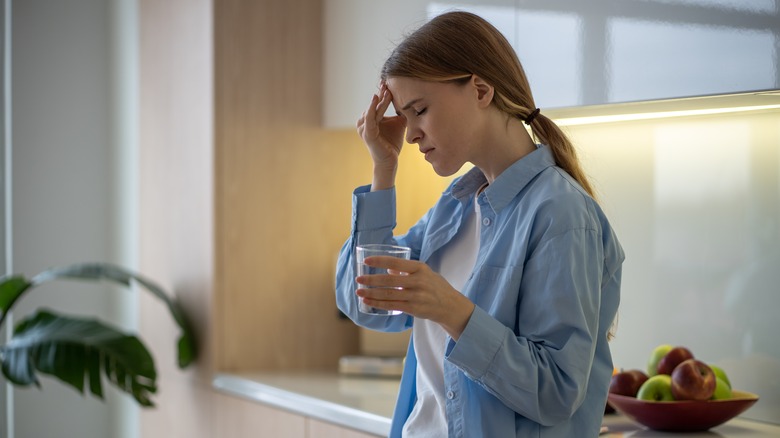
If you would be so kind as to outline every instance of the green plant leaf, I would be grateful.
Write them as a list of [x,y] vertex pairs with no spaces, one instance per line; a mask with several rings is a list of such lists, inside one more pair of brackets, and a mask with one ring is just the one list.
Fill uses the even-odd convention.
[[152,355],[138,338],[124,333],[95,319],[86,319],[62,316],[42,310],[18,323],[13,338],[1,349],[2,371],[6,378],[15,384],[25,386],[33,384],[40,385],[35,372],[52,375],[81,393],[85,392],[85,385],[89,385],[91,393],[102,399],[101,369],[105,376],[114,386],[131,395],[143,406],[154,406],[149,395],[156,392],[156,372]]
[[8,311],[23,293],[32,286],[32,283],[21,276],[5,276],[0,279],[0,327]]
[[108,280],[129,287],[134,280],[166,304],[173,318],[182,331],[181,335],[177,343],[178,357],[178,364],[180,368],[184,368],[194,362],[197,357],[197,346],[194,333],[178,301],[168,296],[161,287],[152,281],[138,274],[121,267],[105,263],[85,263],[49,269],[38,274],[31,281],[31,286],[36,286],[42,283],[59,279]]

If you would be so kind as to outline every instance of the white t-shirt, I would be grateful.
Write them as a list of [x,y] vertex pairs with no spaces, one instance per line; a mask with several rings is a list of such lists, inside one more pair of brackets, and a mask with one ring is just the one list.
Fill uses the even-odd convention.
[[[417,401],[403,428],[402,437],[447,437],[448,431],[445,404],[443,369],[444,353],[448,335],[437,323],[424,319],[415,319],[412,332],[415,354],[417,358],[416,379]],[[473,269],[479,248],[479,230],[478,225],[481,221],[478,204],[474,201],[475,209],[473,214],[468,214],[463,225],[456,236],[442,249],[439,261],[431,261],[431,268],[440,274],[457,290],[462,290]]]

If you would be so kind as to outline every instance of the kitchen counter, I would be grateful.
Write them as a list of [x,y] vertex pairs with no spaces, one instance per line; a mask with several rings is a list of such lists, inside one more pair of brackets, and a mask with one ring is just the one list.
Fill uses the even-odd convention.
[[319,373],[315,372],[297,373],[266,373],[218,374],[213,381],[213,387],[226,393],[291,411],[305,416],[356,429],[367,433],[384,436],[389,433],[392,414],[400,381],[396,378],[375,378],[345,377],[334,373]]
[[[388,378],[369,378],[342,376],[336,373],[316,372],[294,373],[272,372],[257,372],[259,373],[217,374],[213,381],[214,388],[226,393],[291,411],[298,414],[377,435],[387,436],[399,385],[398,379]],[[707,432],[679,434],[649,430],[634,423],[622,415],[613,414],[605,416],[604,424],[609,431],[601,437],[613,438],[624,437],[682,437],[687,438],[740,437],[753,438],[780,437],[780,426],[736,418]]]

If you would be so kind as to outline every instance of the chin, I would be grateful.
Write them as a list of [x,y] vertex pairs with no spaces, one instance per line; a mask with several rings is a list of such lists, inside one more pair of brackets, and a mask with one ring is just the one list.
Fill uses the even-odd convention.
[[438,165],[431,163],[433,169],[436,174],[442,177],[449,177],[454,175],[462,169],[463,165],[457,166],[446,166]]
[[437,175],[441,177],[449,177],[455,174],[453,173],[455,172],[447,172],[439,170],[434,167],[434,170]]

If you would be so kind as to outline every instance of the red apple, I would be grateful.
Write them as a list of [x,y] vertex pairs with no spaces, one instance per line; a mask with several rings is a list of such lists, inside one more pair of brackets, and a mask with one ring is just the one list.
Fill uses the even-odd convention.
[[709,366],[703,362],[695,359],[688,359],[679,364],[674,370],[671,375],[671,387],[673,396],[677,400],[707,400],[711,398],[716,388],[716,378],[715,374]]
[[608,392],[631,397],[636,397],[638,391],[641,386],[649,377],[642,371],[637,369],[632,369],[615,374],[611,379]]
[[671,375],[676,366],[686,360],[695,358],[694,357],[690,350],[682,346],[678,346],[673,348],[665,355],[661,359],[658,363],[657,368],[658,374],[664,374]]

